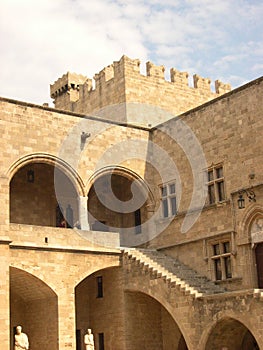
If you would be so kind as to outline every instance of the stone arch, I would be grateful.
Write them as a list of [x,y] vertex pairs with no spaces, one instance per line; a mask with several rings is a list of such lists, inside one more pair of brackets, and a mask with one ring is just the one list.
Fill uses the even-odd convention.
[[95,173],[89,180],[88,189],[88,202],[89,222],[92,229],[96,231],[107,231],[120,232],[120,240],[122,246],[128,246],[135,245],[129,241],[144,237],[136,234],[141,233],[146,234],[147,230],[146,228],[149,218],[153,215],[154,209],[154,198],[151,190],[147,183],[137,174],[129,169],[121,166],[109,166],[101,169]]
[[223,350],[258,350],[260,349],[258,344],[253,333],[246,324],[245,320],[239,320],[238,318],[229,316],[224,316],[218,320],[214,321],[208,329],[204,333],[201,338],[200,344],[201,344],[200,348],[207,350]]
[[242,219],[239,225],[239,231],[242,237],[246,238],[248,242],[251,242],[252,241],[250,233],[250,230],[253,224],[253,223],[257,217],[262,216],[263,218],[263,207],[257,204],[248,208],[244,214]]
[[17,325],[22,325],[24,332],[28,335],[31,348],[42,349],[58,350],[58,300],[57,295],[51,287],[47,285],[44,281],[26,271],[16,267],[10,267],[10,326],[11,344],[13,344],[14,334],[14,330]]
[[79,197],[85,193],[85,188],[81,179],[75,171],[66,163],[62,160],[54,156],[47,154],[39,153],[25,156],[12,165],[9,170],[10,186],[10,221],[14,223],[27,224],[45,226],[59,226],[66,218],[67,223],[63,226],[71,227],[79,218]]
[[[129,348],[136,349],[142,348],[145,349],[156,349],[168,350],[172,349],[183,350],[188,350],[187,343],[179,325],[175,320],[173,316],[174,312],[173,313],[158,300],[147,293],[135,291],[125,291],[125,299],[127,312],[125,316],[127,321],[126,324],[127,329],[126,329]],[[136,333],[136,337],[132,336]]]
[[100,266],[97,261],[96,264],[92,267],[91,265],[89,268],[88,273],[87,275],[87,270],[85,267],[82,272],[80,269],[76,277],[75,284],[75,288],[92,275],[96,274],[99,271],[107,271],[107,269],[111,269],[113,268],[120,267],[120,259],[121,251],[116,249],[115,251],[112,250],[108,253],[115,256],[115,258],[109,261],[105,259],[100,259],[101,262]]
[[141,185],[143,189],[149,193],[149,198],[151,202],[151,204],[154,204],[154,197],[152,192],[150,188],[147,183],[146,183],[142,177],[132,170],[126,167],[121,166],[117,165],[114,165],[110,166],[104,167],[98,170],[89,178],[87,186],[87,191],[88,193],[91,187],[97,179],[105,175],[106,174],[110,174],[114,173],[119,175],[124,176],[131,180],[132,180],[136,179]]
[[[145,288],[142,283],[129,283],[129,286],[124,289],[125,292],[134,293],[139,293],[144,294],[155,300],[166,310],[168,314],[170,314],[172,318],[176,324],[181,334],[181,339],[179,339],[178,350],[187,350],[187,345],[191,349],[190,345],[191,341],[189,332],[185,328],[183,321],[184,317],[179,308],[175,308],[173,304],[168,301],[166,294],[161,292],[159,288],[155,289]],[[186,349],[183,348],[185,342]],[[180,343],[182,348],[179,347]]]
[[40,152],[42,153],[37,153],[29,154],[25,156],[20,158],[10,166],[6,175],[9,179],[9,184],[17,171],[22,168],[26,165],[34,163],[44,163],[52,165],[56,167],[66,174],[70,179],[75,186],[79,196],[85,196],[86,191],[84,182],[75,169],[74,169],[66,162],[62,159],[53,155],[46,153]]

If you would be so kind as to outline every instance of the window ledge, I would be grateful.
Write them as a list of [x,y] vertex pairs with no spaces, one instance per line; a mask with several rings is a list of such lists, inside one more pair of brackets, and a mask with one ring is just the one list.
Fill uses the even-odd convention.
[[207,209],[208,210],[213,208],[222,207],[230,203],[230,201],[231,200],[227,199],[226,200],[210,204],[206,204],[203,209]]
[[231,283],[242,281],[242,277],[232,277],[234,278],[230,278],[222,280],[214,280],[215,285],[216,284],[220,284],[218,285],[222,284]]

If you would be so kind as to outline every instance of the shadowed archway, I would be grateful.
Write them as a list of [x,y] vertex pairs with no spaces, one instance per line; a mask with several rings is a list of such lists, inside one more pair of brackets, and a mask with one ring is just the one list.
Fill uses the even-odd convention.
[[51,164],[43,162],[31,162],[20,168],[13,176],[10,182],[10,222],[14,223],[34,225],[45,226],[52,226],[73,227],[74,223],[79,218],[78,209],[78,194],[76,189],[70,178],[59,168]]
[[10,267],[10,321],[11,349],[13,349],[14,335],[14,330],[17,325],[21,325],[23,327],[23,331],[29,336],[30,349],[41,349],[58,350],[58,302],[56,293],[46,284],[38,278],[27,272],[14,267]]
[[259,347],[253,335],[247,327],[239,321],[232,318],[226,318],[219,321],[213,328],[209,335],[205,350],[223,350],[221,349],[230,350],[259,350]]

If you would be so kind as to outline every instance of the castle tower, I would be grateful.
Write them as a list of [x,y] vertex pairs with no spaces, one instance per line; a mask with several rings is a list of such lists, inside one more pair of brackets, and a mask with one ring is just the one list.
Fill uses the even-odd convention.
[[193,87],[189,84],[187,72],[181,72],[172,67],[170,71],[170,81],[165,80],[165,67],[156,65],[151,62],[146,62],[146,76],[140,73],[140,61],[137,59],[132,59],[123,55],[121,59],[106,67],[94,75],[95,88],[92,87],[92,80],[82,75],[68,72],[51,85],[51,96],[54,100],[55,106],[57,108],[90,115],[101,117],[119,122],[134,124],[142,126],[156,125],[196,107],[205,103],[231,90],[231,85],[222,83],[218,79],[215,83],[215,92],[212,91],[210,86],[211,82],[209,78],[204,78],[196,74],[193,77]]

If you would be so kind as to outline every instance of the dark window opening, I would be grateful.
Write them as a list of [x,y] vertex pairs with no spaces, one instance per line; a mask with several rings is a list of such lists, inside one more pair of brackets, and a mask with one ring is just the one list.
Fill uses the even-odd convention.
[[103,278],[102,276],[98,276],[97,279],[97,298],[102,298],[103,296]]
[[140,209],[138,209],[134,212],[135,220],[135,232],[136,234],[140,234],[141,232],[141,213]]
[[81,331],[82,330],[78,329],[76,331],[76,350],[81,350]]
[[175,215],[176,213],[176,197],[172,197],[171,199],[170,197],[171,207],[171,211],[172,215]]
[[161,193],[162,214],[162,217],[165,218],[173,216],[177,214],[176,201],[176,185],[174,182],[162,186],[160,187]]
[[207,176],[208,196],[208,204],[213,204],[217,202],[221,202],[225,200],[226,199],[224,183],[223,168],[222,166],[215,166],[207,171]]
[[163,217],[168,217],[168,203],[167,199],[163,199],[165,200],[162,200],[163,213]]
[[231,255],[231,250],[230,241],[222,241],[220,242],[212,245],[212,252],[213,256],[212,256],[214,267],[215,280],[223,280],[227,279],[232,278],[232,274]]
[[215,267],[215,274],[216,280],[220,280],[222,279],[222,275],[221,262],[220,257],[219,259],[215,259],[214,261]]
[[66,209],[66,215],[67,227],[73,228],[74,223],[73,218],[73,210],[70,205],[69,203]]
[[225,274],[227,279],[228,278],[232,278],[231,264],[231,260],[230,256],[228,256],[224,258]]
[[100,333],[98,334],[99,338],[99,350],[104,350],[104,333]]

